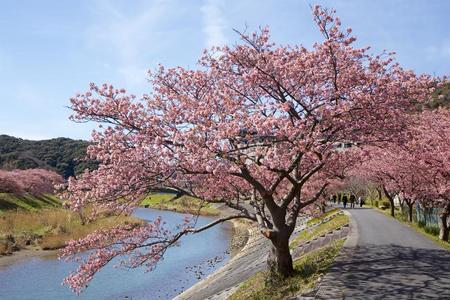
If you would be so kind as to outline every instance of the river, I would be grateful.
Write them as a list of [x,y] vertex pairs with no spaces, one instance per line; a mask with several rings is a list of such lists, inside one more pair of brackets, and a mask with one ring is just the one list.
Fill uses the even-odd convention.
[[[200,280],[195,271],[199,265],[203,273],[202,278],[222,266],[229,257],[227,250],[229,245],[231,224],[223,224],[212,228],[201,233],[184,237],[181,241],[181,246],[170,248],[166,253],[164,260],[160,262],[154,271],[146,272],[144,268],[128,270],[113,267],[114,261],[98,273],[88,287],[80,296],[76,296],[67,286],[61,286],[62,279],[72,270],[77,269],[75,264],[57,260],[56,258],[32,257],[8,266],[0,267],[0,299],[31,299],[35,300],[44,299],[54,300],[83,299],[171,299]],[[161,211],[144,208],[138,208],[134,215],[147,221],[161,216],[169,228],[183,222],[184,215],[175,212]],[[197,226],[210,222],[213,218],[200,216],[198,221]],[[224,260],[212,265],[206,261],[215,257],[220,257]]]

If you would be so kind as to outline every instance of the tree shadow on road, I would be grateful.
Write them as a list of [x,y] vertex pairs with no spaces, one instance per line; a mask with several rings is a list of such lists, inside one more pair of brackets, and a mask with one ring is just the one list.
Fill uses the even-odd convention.
[[421,249],[392,245],[367,245],[354,248],[344,248],[342,254],[332,267],[322,284],[317,299],[450,299],[450,252],[445,250]]

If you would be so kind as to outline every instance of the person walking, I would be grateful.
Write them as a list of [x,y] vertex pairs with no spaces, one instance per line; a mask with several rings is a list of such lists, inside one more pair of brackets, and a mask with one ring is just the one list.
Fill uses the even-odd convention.
[[332,200],[334,204],[336,204],[337,198],[335,194],[332,196]]
[[351,194],[350,197],[350,206],[351,208],[355,208],[355,206],[356,198],[354,194]]
[[359,203],[359,206],[362,207],[364,203],[364,201],[362,197],[360,195],[358,199]]
[[344,208],[346,208],[348,202],[348,198],[346,194],[344,194],[344,197],[343,195],[342,200]]

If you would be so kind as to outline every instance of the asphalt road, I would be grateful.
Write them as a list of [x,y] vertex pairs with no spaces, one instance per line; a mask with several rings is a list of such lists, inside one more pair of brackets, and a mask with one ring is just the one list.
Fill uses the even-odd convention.
[[436,243],[403,224],[372,209],[362,208],[348,209],[352,217],[352,231],[342,253],[323,280],[316,298],[321,299],[450,299],[450,252],[440,247]]

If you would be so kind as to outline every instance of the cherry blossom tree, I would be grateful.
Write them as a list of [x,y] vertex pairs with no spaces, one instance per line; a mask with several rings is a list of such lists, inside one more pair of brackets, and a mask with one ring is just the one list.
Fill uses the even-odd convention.
[[[394,155],[398,146],[395,142],[394,144],[386,144],[375,146],[368,146],[366,145],[359,155],[361,159],[361,164],[350,172],[356,177],[362,178],[369,182],[374,186],[378,193],[378,198],[381,199],[383,192],[390,204],[390,213],[392,217],[395,217],[395,209],[394,200],[395,196],[400,195],[402,187],[395,180],[396,176],[401,176],[396,172],[400,169],[404,168],[406,166],[400,164],[402,161],[401,157]],[[401,174],[408,176],[409,172],[406,172]],[[395,152],[391,152],[393,148]],[[408,182],[407,180],[402,182]],[[369,184],[367,186],[368,189]]]
[[22,195],[26,193],[37,196],[45,194],[52,194],[55,190],[55,186],[63,183],[63,178],[58,174],[56,172],[44,169],[28,169],[22,170],[18,169],[16,170],[8,171],[0,170],[0,192],[6,192],[13,193],[18,195]]
[[416,126],[413,127],[410,141],[402,147],[410,154],[409,159],[414,168],[410,170],[420,175],[422,179],[420,193],[421,203],[426,207],[434,207],[441,208],[440,219],[439,223],[440,229],[439,237],[443,240],[448,241],[450,230],[450,222],[449,218],[450,214],[450,112],[448,108],[442,108],[432,111],[423,111],[417,118]]
[[11,172],[3,170],[0,170],[0,192],[6,193],[10,193],[18,195],[23,195],[25,191],[23,186]]
[[110,85],[91,85],[89,91],[71,98],[72,120],[79,122],[97,121],[105,126],[92,134],[94,144],[87,149],[90,157],[100,162],[98,170],[88,171],[78,178],[71,178],[64,197],[70,199],[73,209],[78,210],[87,205],[112,209],[128,213],[141,201],[143,195],[161,186],[213,203],[223,203],[237,211],[198,229],[188,222],[178,232],[170,233],[162,229],[158,220],[139,228],[121,228],[98,232],[84,239],[69,244],[61,256],[71,259],[79,251],[92,249],[91,255],[64,281],[78,292],[84,288],[95,273],[117,255],[130,255],[129,266],[145,265],[152,269],[168,247],[176,244],[181,236],[200,232],[222,222],[237,218],[246,218],[258,223],[261,233],[273,243],[268,262],[285,277],[293,273],[292,258],[289,251],[289,240],[301,210],[319,199],[329,183],[327,177],[339,156],[333,145],[350,140],[364,142],[392,138],[405,127],[399,120],[410,106],[410,99],[423,99],[429,91],[430,78],[401,69],[390,54],[370,55],[367,48],[360,49],[352,46],[355,39],[351,34],[351,29],[341,30],[339,20],[334,11],[316,7],[313,11],[314,20],[325,39],[310,49],[296,45],[279,46],[270,41],[268,28],[252,34],[238,33],[242,43],[232,46],[215,47],[205,51],[199,61],[199,70],[190,70],[179,67],[167,69],[162,66],[150,73],[151,93],[143,95],[140,99]]
[[380,145],[364,147],[364,152],[366,156],[360,168],[354,170],[356,174],[359,174],[368,180],[376,184],[384,193],[390,202],[391,210],[391,215],[395,217],[394,204],[394,199],[397,195],[401,201],[401,205],[406,205],[408,209],[408,218],[411,223],[413,219],[413,206],[422,199],[424,189],[426,189],[426,182],[424,182],[423,170],[417,165],[415,160],[410,151],[400,145],[402,143],[384,143]]
[[440,216],[441,239],[448,240],[449,228],[448,224],[450,191],[449,181],[450,177],[450,111],[446,107],[433,111],[425,111],[421,113],[415,113],[409,116],[409,127],[404,133],[402,138],[394,142],[368,146],[364,147],[364,161],[360,168],[354,169],[353,172],[368,179],[381,187],[391,204],[391,215],[394,216],[394,197],[399,196],[402,202],[408,206],[409,221],[412,222],[413,205],[418,202],[426,207],[437,207],[442,209]]
[[53,194],[55,191],[55,186],[62,184],[64,181],[61,175],[53,171],[45,169],[26,169],[24,170],[13,170],[12,173],[17,179],[24,187],[25,191],[33,195],[39,196],[45,194]]

